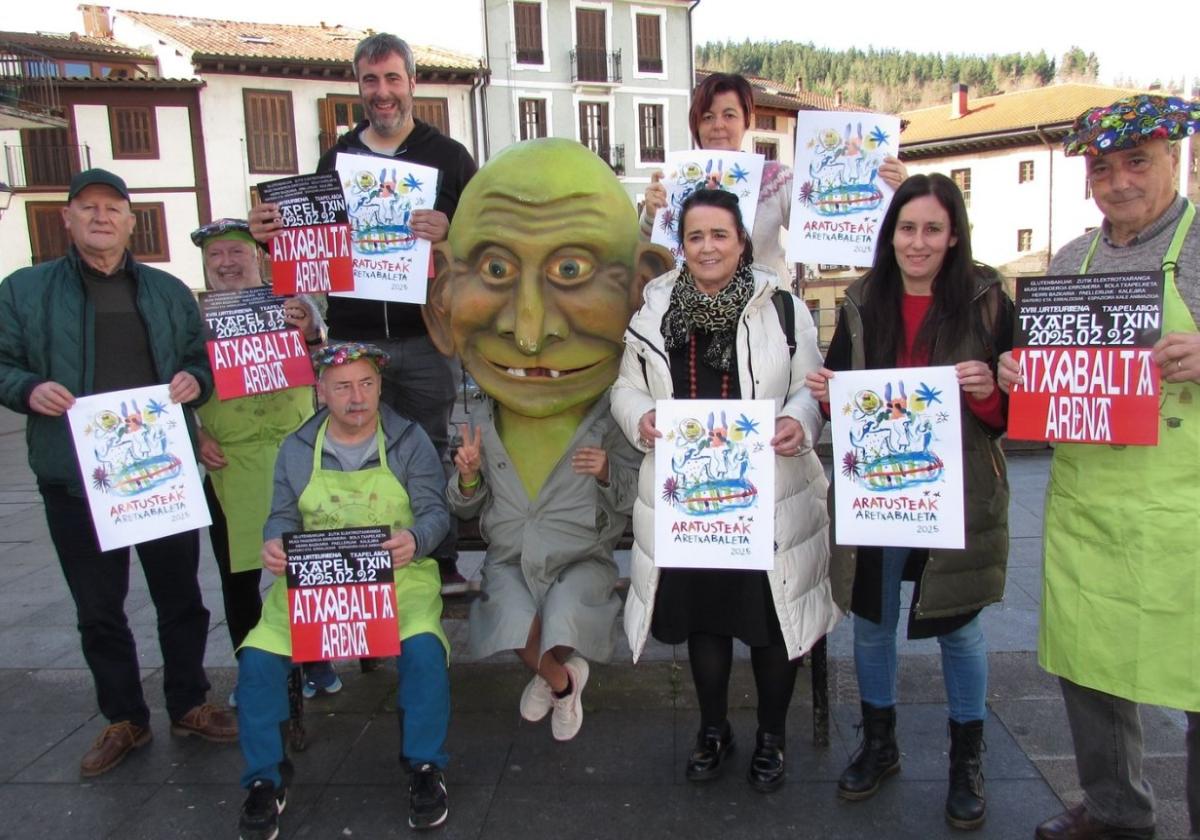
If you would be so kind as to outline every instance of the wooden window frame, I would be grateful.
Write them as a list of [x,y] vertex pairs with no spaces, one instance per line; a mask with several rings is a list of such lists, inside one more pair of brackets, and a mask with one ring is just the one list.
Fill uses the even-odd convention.
[[1032,160],[1021,160],[1018,165],[1018,183],[1023,184],[1032,182],[1035,177],[1035,162]]
[[765,114],[755,113],[755,130],[777,132],[778,117],[774,114]]
[[[754,150],[756,154],[762,154],[766,161],[778,161],[779,157],[779,142],[773,139],[754,138]],[[765,148],[771,148],[773,157],[760,150],[760,147]]]
[[[245,88],[243,92],[243,111],[246,139],[246,154],[249,174],[299,174],[298,163],[293,95],[291,91]],[[285,104],[286,134],[284,153],[290,154],[290,160],[274,165],[269,162],[264,163],[259,156],[260,151],[251,140],[252,134],[266,133],[262,131],[252,131],[251,114],[251,101],[258,97],[277,100]]]
[[[32,263],[36,265],[56,258],[65,254],[70,244],[70,239],[62,219],[62,209],[66,207],[66,202],[38,201],[31,201],[25,203],[27,226],[29,237]],[[39,227],[35,218],[44,214],[52,214],[58,221],[57,228],[62,238],[63,247],[60,253],[44,256],[47,252],[42,246],[44,244],[38,234]]]
[[[450,137],[449,122],[449,102],[447,97],[425,97],[413,96],[413,116],[432,126],[445,136]],[[418,109],[422,106],[435,106],[440,107],[442,116],[445,124],[431,121],[418,114]]]
[[[164,202],[139,202],[131,204],[131,210],[138,220],[128,247],[138,261],[149,263],[170,261],[170,251],[168,238],[165,206]],[[148,228],[155,230],[159,246],[159,250],[152,252],[136,250],[135,243],[139,236],[139,231],[144,232]],[[149,226],[142,224],[142,214],[150,214],[155,221]]]
[[[113,160],[131,159],[136,160],[150,160],[159,158],[159,148],[156,115],[156,108],[152,106],[126,106],[108,105],[108,114]],[[140,113],[146,116],[148,136],[148,145],[145,149],[131,151],[122,147],[120,141],[121,133],[118,129],[119,116],[120,112]]]
[[[648,102],[641,102],[637,106],[638,161],[643,164],[660,164],[665,162],[666,140],[666,108],[662,103]],[[659,145],[655,146],[648,145],[647,130],[648,126],[644,116],[646,109],[657,109],[657,129]],[[646,153],[650,150],[658,156],[651,156]]]
[[1032,251],[1032,241],[1033,229],[1018,229],[1017,234],[1017,253],[1028,253]]
[[[963,196],[965,206],[969,208],[971,204],[971,169],[967,166],[966,168],[952,169],[950,173],[951,180],[958,186]],[[961,172],[961,184],[958,176]]]
[[[517,103],[518,137],[522,140],[541,138],[548,136],[548,103],[545,97],[518,97]],[[538,133],[526,137],[526,129],[529,124],[526,119],[525,103],[536,103],[536,122],[535,129]]]
[[[665,59],[663,54],[664,40],[663,25],[665,20],[663,15],[639,12],[634,12],[634,37],[636,53],[637,73],[658,76],[665,74]],[[642,39],[644,22],[653,22],[653,46]],[[647,47],[652,46],[656,47],[656,52],[651,55],[649,50],[643,51],[644,43]],[[646,27],[645,32],[649,32],[650,28]],[[651,66],[643,66],[646,62]]]
[[[546,34],[543,30],[542,21],[543,11],[542,4],[543,0],[513,0],[513,39],[514,61],[517,65],[528,66],[544,66],[546,61]],[[522,43],[522,35],[532,36],[536,29],[536,48],[531,41]],[[521,15],[532,14],[533,21],[519,21]],[[522,11],[518,11],[518,7],[522,7]]]

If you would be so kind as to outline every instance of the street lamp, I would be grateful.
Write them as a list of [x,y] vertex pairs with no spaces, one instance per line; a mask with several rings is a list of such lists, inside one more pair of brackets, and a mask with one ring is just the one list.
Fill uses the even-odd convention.
[[13,189],[6,183],[0,180],[0,218],[9,209],[13,195]]

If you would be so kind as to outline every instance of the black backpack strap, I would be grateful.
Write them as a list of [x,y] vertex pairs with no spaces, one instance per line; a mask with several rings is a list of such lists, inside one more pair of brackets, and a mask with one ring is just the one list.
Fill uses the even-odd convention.
[[795,335],[795,307],[792,295],[782,290],[776,290],[772,296],[772,301],[777,313],[788,346],[789,358],[793,358],[797,347]]

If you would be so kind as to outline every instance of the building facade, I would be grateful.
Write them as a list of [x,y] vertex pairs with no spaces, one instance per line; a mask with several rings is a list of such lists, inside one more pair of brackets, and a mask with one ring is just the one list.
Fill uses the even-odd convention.
[[662,167],[667,149],[688,148],[687,112],[692,78],[692,38],[688,0],[483,0],[485,58],[491,72],[486,91],[487,156],[521,140],[550,136],[577,139],[609,163],[635,202],[640,200],[652,172]]

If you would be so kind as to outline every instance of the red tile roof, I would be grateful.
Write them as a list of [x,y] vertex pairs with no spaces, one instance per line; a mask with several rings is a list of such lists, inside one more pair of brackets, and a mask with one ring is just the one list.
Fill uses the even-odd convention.
[[[756,106],[795,111],[804,110],[844,110],[837,107],[833,98],[809,91],[797,91],[777,81],[745,74],[741,74],[751,85]],[[697,69],[696,74],[697,83],[715,71],[708,69]]]
[[73,33],[24,32],[0,31],[0,42],[6,42],[59,58],[65,54],[82,56],[122,58],[137,62],[154,62],[156,58],[153,54],[129,47],[110,38],[95,37]]
[[[372,32],[339,26],[254,23],[120,10],[116,13],[173,39],[197,55],[211,57],[350,63],[356,44]],[[439,48],[412,44],[416,65],[423,70],[475,70],[480,62],[478,57]]]

